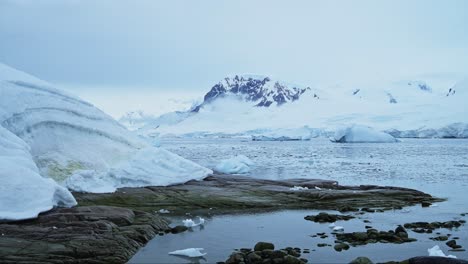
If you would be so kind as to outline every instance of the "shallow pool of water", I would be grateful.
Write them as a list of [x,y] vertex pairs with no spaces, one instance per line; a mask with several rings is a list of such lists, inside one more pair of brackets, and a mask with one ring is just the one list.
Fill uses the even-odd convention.
[[[307,142],[257,142],[235,139],[178,139],[163,141],[163,147],[205,166],[212,168],[222,159],[241,154],[248,156],[255,163],[249,175],[255,177],[273,179],[300,178],[315,178],[336,180],[343,184],[357,185],[362,184],[388,185],[415,188],[449,200],[426,209],[418,206],[382,213],[365,214],[357,219],[336,223],[345,227],[345,232],[364,231],[364,219],[371,221],[370,225],[379,230],[393,230],[397,225],[417,221],[446,221],[461,218],[460,213],[468,213],[468,140],[416,139],[408,139],[396,144],[334,144],[322,139],[318,139]],[[358,256],[368,256],[374,261],[400,260],[419,255],[427,255],[427,249],[438,244],[445,253],[449,253],[445,242],[437,242],[430,240],[436,234],[420,234],[409,231],[410,237],[418,238],[417,242],[398,245],[390,244],[371,244],[364,246],[352,247],[349,251],[337,252],[332,247],[318,248],[317,243],[326,243],[334,245],[333,235],[326,239],[314,238],[310,236],[316,233],[331,231],[326,224],[319,224],[304,220],[305,215],[319,213],[316,211],[284,211],[280,212],[245,215],[216,216],[208,220],[203,229],[197,228],[191,232],[157,237],[135,255],[130,263],[189,263],[195,261],[210,263],[225,260],[234,249],[252,247],[258,241],[271,241],[279,248],[290,246],[310,249],[312,253],[302,255],[312,263],[333,263],[348,262]],[[205,258],[196,260],[169,256],[167,252],[192,247],[203,247],[207,254]],[[460,237],[458,244],[468,248],[467,226],[452,230],[442,229],[435,231]],[[461,258],[468,259],[467,252],[449,252]],[[182,219],[174,218],[174,224],[180,224]]]

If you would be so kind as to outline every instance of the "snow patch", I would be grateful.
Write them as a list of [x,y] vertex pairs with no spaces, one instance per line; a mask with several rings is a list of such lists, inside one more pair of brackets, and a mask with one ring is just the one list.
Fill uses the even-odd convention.
[[309,190],[309,188],[307,187],[297,186],[295,186],[291,188],[288,190],[294,191],[298,191]]

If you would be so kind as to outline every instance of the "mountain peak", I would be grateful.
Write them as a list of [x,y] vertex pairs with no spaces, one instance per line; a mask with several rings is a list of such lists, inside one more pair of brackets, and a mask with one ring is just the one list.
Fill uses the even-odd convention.
[[245,75],[236,75],[225,78],[211,88],[211,89],[204,97],[204,102],[192,111],[197,112],[205,104],[212,102],[216,99],[231,95],[242,97],[244,101],[254,103],[255,106],[262,107],[268,107],[275,104],[279,106],[286,103],[298,100],[300,96],[310,89],[309,87],[304,88],[294,85],[287,84],[279,81],[273,81],[269,76],[254,75],[249,74]]

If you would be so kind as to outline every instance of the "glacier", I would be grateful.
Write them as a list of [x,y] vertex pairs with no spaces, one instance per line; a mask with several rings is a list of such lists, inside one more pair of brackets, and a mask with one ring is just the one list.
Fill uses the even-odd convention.
[[[0,219],[20,219],[32,217],[55,206],[73,206],[75,202],[69,191],[64,186],[74,190],[86,192],[111,192],[120,187],[136,187],[150,185],[158,185],[162,186],[180,183],[195,179],[201,179],[213,172],[205,168],[163,149],[154,147],[153,143],[129,131],[125,127],[91,104],[72,95],[52,87],[49,83],[0,63],[0,126],[2,138],[0,152],[2,159],[1,167],[2,191],[1,195]],[[35,189],[41,189],[32,191],[32,184],[36,184]],[[18,206],[20,199],[22,205]],[[8,210],[21,210],[17,212]]]
[[65,188],[59,185],[54,181],[41,176],[38,169],[31,156],[29,146],[21,139],[4,128],[0,126],[0,207],[0,220],[15,220],[32,218],[36,217],[40,213],[51,209],[56,205],[69,207],[76,205],[76,201],[70,192]]

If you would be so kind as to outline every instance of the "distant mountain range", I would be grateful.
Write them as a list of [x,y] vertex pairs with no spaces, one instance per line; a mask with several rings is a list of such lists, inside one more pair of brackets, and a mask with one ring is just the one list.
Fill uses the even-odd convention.
[[[464,134],[465,128],[464,123],[468,123],[468,110],[465,106],[468,96],[468,80],[435,79],[427,81],[417,80],[381,81],[363,85],[327,86],[310,87],[291,84],[265,76],[245,75],[235,75],[223,79],[212,87],[205,95],[202,102],[185,111],[170,112],[157,117],[150,116],[138,111],[129,113],[121,118],[120,122],[143,135],[156,135],[160,134],[197,136],[204,135],[244,135],[247,130],[251,134],[257,131],[308,127],[322,131],[332,131],[337,125],[354,123],[365,125],[392,132],[397,135],[428,135],[428,137],[438,137],[437,129],[457,123],[462,123],[451,127],[455,129],[453,133],[442,133],[444,137]],[[398,133],[410,130],[412,133]]]

